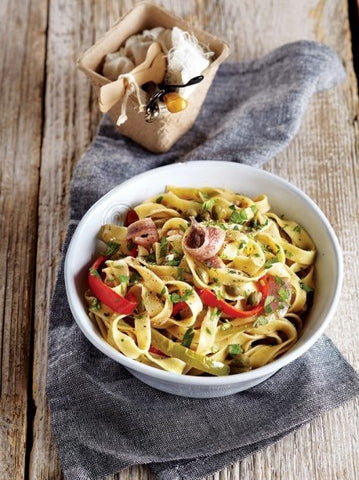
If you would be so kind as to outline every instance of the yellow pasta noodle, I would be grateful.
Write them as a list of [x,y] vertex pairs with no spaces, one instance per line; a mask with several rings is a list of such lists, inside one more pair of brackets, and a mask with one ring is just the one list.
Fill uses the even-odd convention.
[[209,187],[195,188],[168,186],[165,192],[133,208],[130,225],[103,225],[99,234],[106,247],[104,255],[97,260],[89,272],[89,289],[85,294],[90,316],[107,342],[124,355],[150,366],[179,374],[194,375],[225,375],[239,373],[263,366],[284,353],[295,344],[302,328],[314,291],[316,247],[302,226],[290,219],[283,218],[272,212],[268,198],[262,194],[253,199],[226,189]]

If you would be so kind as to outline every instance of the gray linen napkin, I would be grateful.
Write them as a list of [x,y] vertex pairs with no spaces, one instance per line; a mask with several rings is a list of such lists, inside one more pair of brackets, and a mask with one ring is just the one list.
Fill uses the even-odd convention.
[[[159,479],[167,480],[199,478],[212,473],[274,442],[326,410],[337,406],[359,393],[359,379],[328,338],[323,337],[303,356],[277,373],[264,383],[247,391],[223,398],[199,399],[176,397],[156,390],[140,382],[118,364],[106,357],[88,342],[74,322],[66,300],[62,263],[53,299],[49,332],[48,396],[54,433],[65,477],[69,480],[92,480],[135,464],[148,464]],[[166,154],[152,154],[120,135],[104,117],[96,138],[77,166],[72,180],[71,201],[71,216],[64,249],[64,253],[79,220],[95,201],[114,186],[140,172],[180,160],[231,160],[259,166],[285,147],[297,131],[309,99],[315,92],[336,86],[344,77],[343,68],[336,54],[323,45],[307,42],[298,42],[281,47],[263,58],[252,62],[223,65],[217,75],[194,127]]]

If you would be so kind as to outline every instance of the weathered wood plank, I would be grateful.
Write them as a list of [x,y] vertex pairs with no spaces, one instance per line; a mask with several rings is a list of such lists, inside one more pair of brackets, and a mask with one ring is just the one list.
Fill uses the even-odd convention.
[[[296,183],[316,200],[331,220],[342,242],[345,252],[353,251],[355,238],[351,225],[355,215],[354,206],[358,191],[351,172],[357,172],[357,122],[353,119],[358,106],[351,56],[346,1],[330,2],[309,0],[304,2],[290,1],[265,2],[265,9],[261,0],[237,2],[233,0],[193,0],[179,3],[173,0],[158,2],[190,21],[228,40],[232,47],[232,61],[254,58],[284,43],[304,38],[321,40],[336,49],[343,59],[349,74],[347,83],[335,92],[321,94],[312,103],[298,136],[288,149],[267,165],[269,169]],[[37,408],[34,424],[34,441],[30,459],[30,479],[61,479],[60,468],[52,441],[44,392],[46,369],[43,361],[47,353],[47,322],[50,299],[54,283],[67,216],[68,187],[72,168],[94,134],[99,117],[95,97],[85,77],[75,72],[74,62],[78,54],[93,43],[117,17],[136,2],[128,1],[66,2],[57,0],[50,3],[46,108],[47,114],[42,158],[39,217],[38,279],[36,286],[35,346],[33,394]],[[275,445],[242,462],[213,476],[217,480],[265,480],[297,478],[306,479],[355,479],[355,454],[358,450],[357,434],[351,416],[355,414],[353,405],[348,405],[326,415]],[[341,335],[344,324],[352,326],[352,331],[358,331],[354,318],[354,294],[358,289],[356,272],[358,265],[351,264],[347,256],[346,267],[350,275],[341,304],[341,316],[331,326],[329,333],[352,363],[358,364],[358,358],[355,354],[355,334],[348,338]],[[107,479],[150,479],[148,469],[141,467],[134,467]],[[337,172],[338,161],[343,168]],[[341,450],[337,445],[346,445]]]
[[36,406],[36,414],[33,427],[33,443],[29,460],[29,478],[34,480],[52,478],[62,478],[61,469],[52,438],[49,413],[45,395],[47,367],[47,327],[51,298],[61,255],[61,249],[64,238],[68,216],[68,197],[70,180],[73,166],[90,141],[99,118],[98,109],[92,109],[94,95],[88,83],[76,69],[76,60],[83,48],[83,44],[91,44],[99,33],[101,28],[96,9],[103,10],[100,16],[105,22],[101,29],[103,33],[106,29],[106,8],[103,2],[99,2],[94,5],[90,1],[78,2],[56,1],[50,3],[48,30],[46,96],[45,101],[46,119],[44,127],[39,202],[38,266],[36,284],[35,330],[32,392]]
[[0,478],[23,479],[25,470],[28,392],[30,351],[36,250],[38,187],[42,122],[42,104],[46,19],[46,0],[24,0],[21,10],[15,2],[0,0],[0,75],[2,91],[0,98],[0,156],[1,160],[0,201],[1,235],[0,252],[0,361],[1,383],[0,426]]

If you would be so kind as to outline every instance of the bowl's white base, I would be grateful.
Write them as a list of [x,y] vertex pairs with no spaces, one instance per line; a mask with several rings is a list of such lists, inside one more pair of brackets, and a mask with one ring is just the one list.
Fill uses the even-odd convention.
[[144,383],[156,389],[175,395],[196,398],[211,398],[227,396],[249,389],[261,383],[266,380],[276,372],[273,372],[268,375],[262,376],[261,377],[236,384],[219,386],[197,385],[182,384],[179,376],[179,381],[175,383],[173,382],[168,382],[158,378],[154,378],[140,373],[128,368],[126,369],[138,379]]

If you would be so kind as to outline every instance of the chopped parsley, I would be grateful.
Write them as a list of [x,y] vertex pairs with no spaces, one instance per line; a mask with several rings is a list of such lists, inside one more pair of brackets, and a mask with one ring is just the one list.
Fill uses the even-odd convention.
[[192,342],[194,335],[194,331],[193,327],[190,327],[185,333],[182,340],[181,344],[186,347],[189,348]]
[[129,276],[127,275],[119,275],[118,278],[122,285],[123,284],[128,284],[129,282]]
[[101,304],[99,300],[95,297],[94,297],[91,302],[91,308],[92,308],[97,311],[99,311],[101,308]]
[[301,233],[302,229],[299,225],[296,225],[293,229],[293,231],[298,232],[296,233]]
[[94,268],[92,267],[89,269],[90,275],[95,276],[99,278],[101,278],[99,272]]
[[253,326],[255,327],[262,326],[268,324],[268,317],[267,319],[264,315],[260,315],[254,323]]
[[165,257],[167,253],[168,242],[167,241],[165,237],[163,237],[161,238],[160,247],[160,257]]
[[225,331],[232,327],[232,324],[227,320],[226,320],[222,323],[221,328],[224,332]]
[[290,293],[289,289],[288,289],[283,286],[281,286],[278,291],[278,294],[280,301],[284,302],[288,301],[290,297]]
[[258,212],[258,208],[257,205],[253,204],[254,205],[250,205],[252,206],[250,207],[254,215]]
[[216,198],[214,197],[213,197],[203,202],[202,206],[202,210],[205,211],[210,211],[216,202]]
[[215,294],[217,299],[220,300],[224,297],[223,296],[220,288],[215,288],[214,291]]
[[243,353],[243,350],[240,344],[230,344],[228,347],[228,351],[230,356],[234,357],[241,353]]
[[211,331],[207,326],[206,329],[207,334],[211,335],[212,332]]
[[277,275],[275,276],[276,282],[279,286],[283,286],[285,283],[283,279]]
[[154,253],[152,253],[144,257],[145,261],[149,263],[156,263],[156,258]]
[[274,264],[279,262],[279,260],[277,256],[272,258],[271,258],[266,261],[264,265],[264,268],[269,268]]
[[218,310],[216,307],[214,308],[213,309],[210,316],[210,321],[213,321],[217,315],[218,314]]
[[162,296],[166,293],[166,287],[163,287],[160,293],[161,297]]
[[224,332],[225,331],[232,327],[232,324],[227,320],[226,320],[222,323],[221,328]]
[[244,224],[248,219],[245,209],[240,210],[236,210],[236,209],[234,205],[232,205],[229,207],[232,211],[232,213],[229,220],[230,222],[238,224]]
[[271,304],[275,299],[275,297],[271,295],[270,295],[266,297],[264,304],[264,310],[266,314],[268,314],[272,313],[272,308]]
[[310,293],[314,292],[314,289],[311,287],[307,285],[304,282],[300,282],[300,286],[305,292]]
[[228,227],[223,223],[218,223],[217,226],[223,230],[226,230],[224,231],[228,230]]
[[183,295],[179,295],[178,293],[171,293],[169,297],[171,302],[175,304],[176,303],[184,302],[188,300],[189,297],[193,295],[193,289],[186,289]]
[[171,266],[178,266],[180,263],[182,259],[183,258],[175,258],[172,260],[170,260],[166,262],[166,265]]
[[111,256],[119,250],[120,246],[117,242],[113,241],[111,241],[107,243],[107,249],[105,253],[105,256],[109,257]]
[[259,230],[264,227],[268,225],[269,220],[268,219],[262,224],[255,218],[253,218],[250,223],[250,228],[253,230]]
[[183,225],[179,225],[179,228],[182,233],[184,233],[186,230]]
[[155,202],[158,204],[160,204],[162,202],[163,196],[159,196],[159,198],[158,196]]

